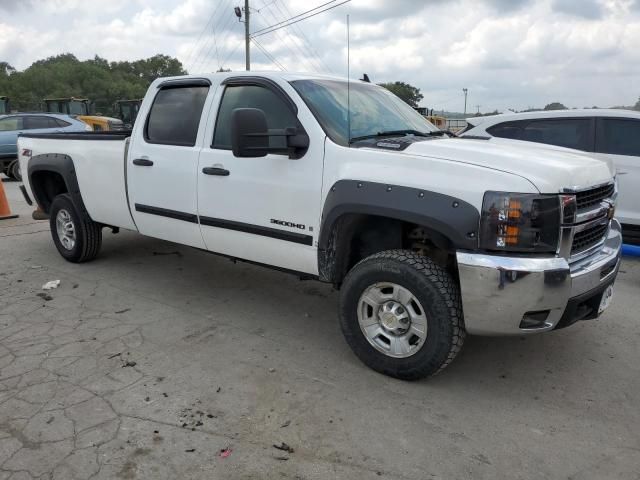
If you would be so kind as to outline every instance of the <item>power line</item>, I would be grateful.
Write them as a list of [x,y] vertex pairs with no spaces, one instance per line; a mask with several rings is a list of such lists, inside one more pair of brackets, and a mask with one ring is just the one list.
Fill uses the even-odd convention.
[[221,67],[225,67],[224,66],[228,60],[229,60],[242,44],[242,42],[238,42],[236,45],[236,47],[232,50],[221,64]]
[[[333,5],[322,10],[314,13],[303,18],[298,18],[311,12],[320,8],[320,6],[296,16],[285,21],[290,23],[282,24],[283,22],[279,23],[283,25],[272,25],[273,28],[267,27],[271,29],[263,29],[252,34],[252,37],[258,37],[270,33],[279,29],[287,27],[294,24],[325,12],[347,3],[352,0],[345,0],[340,3]],[[292,18],[297,18],[297,20],[289,21],[294,19]]]
[[[217,44],[215,31],[214,29],[212,33],[213,39],[213,43],[209,48],[204,58],[205,60],[209,57],[214,47],[215,47],[216,57],[218,68],[220,68],[220,60],[218,46]],[[208,62],[203,64],[203,66],[208,64]]]
[[214,18],[215,12],[215,10],[210,17],[204,28],[200,33],[197,40],[196,41],[192,46],[187,57],[186,56],[186,60],[185,64],[190,64],[192,56],[197,46],[205,32]]
[[[304,62],[311,67],[310,70],[316,72],[318,71],[317,66],[313,64],[313,63],[309,57],[309,55],[304,52],[299,45],[289,38],[286,33],[284,34],[281,32],[276,32],[276,35],[283,45],[285,45],[294,57],[298,57],[294,50],[290,47],[291,43],[300,52],[301,56],[301,63]],[[269,11],[269,13],[274,20],[278,20],[273,13]]]
[[[302,29],[297,25],[295,25],[294,28],[300,35],[305,43],[307,44],[307,47],[318,60],[321,67],[327,71],[333,74],[333,71],[324,61],[321,56],[314,47],[312,43]],[[287,17],[283,11],[280,7],[281,3],[283,8],[289,16],[292,16],[291,12],[288,7],[284,1],[273,0],[272,4],[273,3],[283,17]]]
[[[211,36],[207,35],[198,53],[192,61],[191,66],[192,69],[201,68],[199,67],[206,59],[208,54],[207,49],[208,47],[210,53],[210,48]],[[217,20],[211,24],[211,28],[213,32],[222,30],[222,26],[224,19],[229,18],[224,15],[224,9],[219,16],[217,14]],[[226,8],[226,6],[230,4],[230,0],[227,0],[218,4],[218,7]],[[216,12],[220,11],[220,8],[217,8]]]
[[195,53],[196,47],[199,43],[203,36],[207,30],[210,24],[215,25],[215,22],[212,24],[216,14],[219,10],[223,2],[219,2],[213,12],[205,26],[201,32],[196,42],[193,46],[189,54],[187,64],[191,64],[193,54]]
[[[301,57],[304,62],[311,66],[311,71],[318,71],[317,66],[312,60],[309,56],[290,36],[285,33],[281,32],[277,32],[276,34],[280,40],[284,43],[293,44],[294,47],[301,53],[302,57]],[[267,4],[260,9],[262,10],[266,10],[273,20],[277,22],[278,18],[275,13],[270,10]]]
[[274,27],[283,23],[285,23],[293,19],[294,19],[321,8],[334,2],[338,0],[332,0],[328,2],[327,2],[312,9],[285,20],[264,28],[253,32],[252,35]]
[[[229,15],[225,17],[226,16],[221,16],[219,21],[220,31],[225,32],[219,43],[223,45],[226,40],[229,36],[232,31],[231,26],[235,17],[233,10],[229,7]],[[208,58],[208,54],[207,52],[198,63],[203,68],[209,64]],[[226,22],[223,21],[226,20]]]
[[286,71],[286,68],[271,55],[262,44],[261,44],[255,39],[251,38],[251,40],[266,57],[282,71]]
[[438,105],[442,106],[447,104],[453,101],[453,100],[457,100],[464,94],[457,94],[454,96],[450,97],[443,101],[433,102],[428,102],[431,103],[433,105]]

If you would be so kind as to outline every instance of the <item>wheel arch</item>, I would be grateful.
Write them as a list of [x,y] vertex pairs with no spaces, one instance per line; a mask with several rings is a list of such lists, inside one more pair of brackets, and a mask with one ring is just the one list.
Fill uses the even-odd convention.
[[[406,225],[414,225],[424,230],[430,240],[441,250],[452,253],[457,249],[476,250],[480,214],[474,206],[463,200],[447,195],[416,188],[353,180],[342,180],[333,185],[325,201],[318,243],[318,266],[320,279],[339,285],[354,261],[354,239],[364,232],[378,231],[377,243],[366,253],[371,254],[388,249],[405,248],[403,236]],[[355,251],[356,259],[360,257]]]
[[28,163],[27,174],[29,179],[29,183],[37,204],[47,213],[49,213],[53,199],[58,195],[64,193],[68,193],[71,197],[75,205],[84,213],[88,215],[83,201],[72,158],[64,154],[40,154],[32,157]]

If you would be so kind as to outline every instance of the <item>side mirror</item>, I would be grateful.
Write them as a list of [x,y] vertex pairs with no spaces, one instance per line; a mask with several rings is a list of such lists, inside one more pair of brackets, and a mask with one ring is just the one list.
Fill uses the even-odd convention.
[[[297,159],[304,155],[309,146],[309,138],[305,131],[299,132],[299,128],[293,127],[278,130],[268,129],[265,113],[261,109],[247,108],[233,109],[231,116],[231,135],[232,151],[235,157],[262,157],[270,153],[286,154],[291,159]],[[286,137],[286,146],[280,147],[270,147],[270,137]]]
[[266,156],[269,148],[269,137],[266,117],[263,111],[259,109],[247,108],[239,108],[233,110],[231,116],[231,135],[232,151],[235,157],[261,157]]

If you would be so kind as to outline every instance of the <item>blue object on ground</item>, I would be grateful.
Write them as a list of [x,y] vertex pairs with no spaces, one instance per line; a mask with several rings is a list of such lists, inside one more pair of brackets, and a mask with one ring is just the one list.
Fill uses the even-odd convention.
[[625,256],[629,256],[640,257],[640,246],[631,245],[627,244],[623,244],[622,250],[622,254]]

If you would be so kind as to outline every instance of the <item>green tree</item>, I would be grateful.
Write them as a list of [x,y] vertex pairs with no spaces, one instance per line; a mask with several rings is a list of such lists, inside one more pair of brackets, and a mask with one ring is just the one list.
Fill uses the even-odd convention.
[[420,92],[420,89],[404,82],[397,81],[390,83],[380,83],[379,85],[387,89],[411,106],[415,108],[424,97]]
[[566,110],[567,108],[566,106],[559,102],[552,102],[544,107],[545,112],[546,111],[553,110]]
[[131,62],[111,62],[98,56],[85,61],[80,61],[73,54],[66,53],[34,62],[31,66],[23,71],[16,71],[9,64],[0,61],[0,94],[11,97],[13,108],[23,111],[32,111],[42,109],[42,99],[56,97],[70,97],[87,98],[94,102],[95,113],[113,115],[115,100],[142,98],[151,82],[160,76],[169,76],[182,75],[186,73],[182,65],[177,59],[164,55],[156,55],[152,57]]
[[8,63],[3,61],[0,61],[0,76],[8,76],[15,72],[15,68]]

